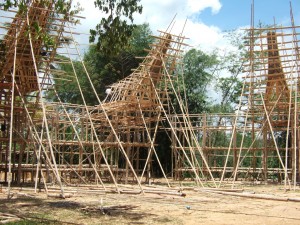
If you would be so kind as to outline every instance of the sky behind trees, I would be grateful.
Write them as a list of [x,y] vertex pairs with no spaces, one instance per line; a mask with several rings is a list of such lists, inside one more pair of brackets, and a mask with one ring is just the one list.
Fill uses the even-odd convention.
[[[242,27],[246,27],[250,25],[252,0],[140,0],[143,7],[143,14],[135,14],[135,23],[139,24],[147,22],[153,31],[166,29],[176,14],[176,22],[174,28],[174,33],[180,33],[187,18],[187,21],[184,32],[185,35],[191,39],[187,42],[194,47],[206,50],[210,50],[216,47],[221,48],[228,48],[228,43],[224,42],[223,33],[225,31]],[[261,21],[264,24],[274,24],[274,17],[277,24],[282,24],[284,27],[290,25],[290,0],[254,0],[255,16],[255,26]],[[86,19],[82,21],[82,25],[78,28],[81,32],[88,33],[90,28],[93,28],[100,20],[102,16],[99,10],[94,7],[94,0],[78,0],[85,10],[82,14]],[[300,0],[291,0],[294,13],[295,23],[300,24]],[[80,41],[82,43],[87,42],[88,38],[83,36]]]

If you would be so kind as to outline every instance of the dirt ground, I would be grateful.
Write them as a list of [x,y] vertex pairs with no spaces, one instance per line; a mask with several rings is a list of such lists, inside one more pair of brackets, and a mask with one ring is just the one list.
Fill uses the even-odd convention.
[[[72,197],[64,199],[46,197],[45,193],[34,194],[23,190],[20,193],[13,189],[14,195],[11,199],[8,199],[4,188],[0,194],[0,222],[11,221],[15,221],[7,224],[122,224],[215,224],[300,224],[300,202],[257,199],[226,195],[215,193],[190,190],[182,191],[187,195],[184,197],[175,195],[147,193],[143,194],[123,194],[85,193],[82,191],[75,192]],[[281,197],[300,198],[300,192],[299,187],[294,191],[285,192],[283,186],[257,185],[255,186],[243,186],[244,192],[251,193],[267,194],[270,196]]]

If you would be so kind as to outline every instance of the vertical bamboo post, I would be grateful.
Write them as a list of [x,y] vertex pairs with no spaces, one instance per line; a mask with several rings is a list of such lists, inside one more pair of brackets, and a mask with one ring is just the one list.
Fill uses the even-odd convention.
[[[177,167],[176,161],[177,155],[176,150],[177,144],[175,140],[175,138],[173,132],[171,132],[171,143],[172,141],[171,146],[171,171],[172,169],[171,173],[172,179],[176,178],[175,174],[176,170],[176,165]],[[173,116],[170,120],[171,123],[174,124],[175,124],[175,119]],[[175,127],[176,127],[176,125],[172,125]],[[174,170],[175,167],[175,172]]]
[[[56,163],[51,141],[50,136],[50,134],[46,117],[46,111],[43,100],[40,102],[42,103],[43,117],[44,117],[46,122],[45,123],[46,133],[49,144],[50,153],[52,158],[56,176],[58,182],[60,186],[61,191],[61,195],[63,198],[65,197],[63,187]],[[35,60],[34,50],[32,41],[31,32],[29,32],[29,41],[31,50],[31,54],[34,64],[34,68],[36,73],[38,74],[38,70],[36,61]],[[38,81],[38,85],[39,91],[40,99],[42,99],[42,91],[40,85]],[[27,25],[30,26],[29,16],[28,12],[26,13],[27,19]]]
[[237,131],[235,128],[233,131],[233,169],[234,171],[237,166]]
[[[210,161],[208,155],[209,155],[208,152],[207,143],[206,145],[207,141],[207,115],[205,112],[202,117],[202,147],[204,155],[209,166],[211,166],[210,163]],[[203,160],[202,161],[202,171],[205,167]],[[205,176],[207,176],[207,172],[204,172]]]
[[[268,176],[268,165],[267,167],[268,161],[268,135],[267,128],[265,125],[265,128],[263,130],[263,149],[262,162],[263,172],[264,180],[267,184]],[[266,121],[266,116],[264,116],[265,118]]]
[[10,121],[9,138],[8,157],[8,189],[7,198],[9,199],[11,196],[11,183],[12,179],[11,162],[12,145],[13,137],[13,129],[14,123],[13,125],[14,113],[14,109],[15,91],[15,87],[14,82],[15,84],[16,65],[17,47],[17,45],[18,31],[16,27],[15,33],[15,37],[14,56],[14,62],[12,76],[12,87],[11,94],[12,92],[11,100],[11,104]]

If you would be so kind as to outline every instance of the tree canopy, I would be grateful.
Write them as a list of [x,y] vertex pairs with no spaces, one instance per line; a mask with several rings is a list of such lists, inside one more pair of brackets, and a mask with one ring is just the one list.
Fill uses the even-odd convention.
[[179,77],[179,92],[182,98],[184,98],[187,103],[187,108],[189,113],[201,113],[207,111],[209,107],[210,103],[208,93],[208,87],[214,75],[215,68],[218,63],[217,56],[214,54],[207,54],[200,50],[195,49],[191,49],[184,55],[183,60],[183,69],[182,76]]
[[[129,45],[116,55],[108,55],[103,52],[99,52],[96,45],[91,45],[85,54],[83,59],[92,81],[95,88],[98,92],[100,99],[104,99],[107,86],[120,80],[131,74],[131,70],[139,65],[140,60],[135,57],[138,56],[146,56],[144,49],[149,49],[149,44],[152,42],[151,31],[148,24],[144,24],[140,25],[137,25],[133,31],[132,35],[129,40]],[[57,79],[56,84],[60,97],[64,102],[77,103],[82,103],[81,97],[79,94],[78,86],[75,79],[68,81]],[[92,91],[91,86],[80,62],[73,61],[79,80],[80,85],[86,98],[87,104],[92,105],[98,104],[96,97]],[[71,65],[67,64],[60,65],[60,69],[73,76],[73,69]],[[51,100],[57,99],[52,91],[48,96]]]
[[133,13],[142,13],[142,7],[143,6],[139,5],[140,0],[94,0],[95,7],[99,7],[99,10],[107,15],[107,17],[103,17],[100,21],[95,28],[90,30],[91,35],[90,38],[90,42],[94,42],[97,36],[98,37],[97,44],[97,48],[103,52],[107,55],[112,55],[117,54],[125,48],[126,48],[129,43],[130,38],[136,25],[132,24],[128,24],[128,20],[132,23],[133,21]]
[[[63,15],[64,19],[65,19],[71,22],[78,22],[74,20],[73,16],[83,10],[81,8],[79,3],[78,3],[72,7],[72,1],[70,0],[54,0],[52,1],[54,10],[53,11],[56,15],[61,14]],[[28,8],[27,7],[30,1],[26,0],[7,0],[2,3],[1,1],[0,3],[0,7],[4,9],[5,10],[7,10],[14,7],[19,9],[19,12],[26,12]],[[41,5],[42,4],[49,4],[49,0],[40,0]]]

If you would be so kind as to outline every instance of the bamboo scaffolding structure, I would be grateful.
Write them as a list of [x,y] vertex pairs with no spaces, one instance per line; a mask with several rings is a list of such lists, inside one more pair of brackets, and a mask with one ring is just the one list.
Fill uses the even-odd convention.
[[[275,135],[276,132],[285,131],[288,138],[292,128],[288,125],[293,115],[295,121],[297,120],[293,112],[297,112],[296,107],[298,106],[296,90],[288,90],[295,85],[296,89],[298,84],[297,77],[298,69],[296,68],[297,64],[296,56],[294,47],[284,47],[279,49],[280,53],[285,55],[277,56],[273,55],[274,49],[264,50],[264,46],[269,47],[270,44],[259,44],[262,50],[250,50],[250,56],[254,57],[250,59],[250,66],[247,71],[251,72],[245,76],[244,86],[240,98],[240,109],[243,101],[247,106],[244,116],[238,111],[236,115],[231,115],[238,124],[230,126],[211,125],[203,124],[198,127],[191,128],[200,135],[202,131],[211,133],[221,131],[231,136],[229,147],[222,146],[210,146],[204,141],[202,147],[203,151],[208,152],[223,151],[227,150],[227,154],[225,154],[225,164],[219,168],[210,166],[213,171],[222,171],[221,182],[228,172],[227,168],[227,163],[232,156],[231,152],[239,151],[237,158],[237,164],[234,170],[233,177],[233,184],[238,177],[237,175],[241,170],[241,165],[246,158],[249,151],[260,153],[264,149],[266,150],[264,157],[267,159],[273,157],[279,160],[279,166],[283,168],[285,181],[289,181],[288,175],[291,174],[286,171],[291,171],[288,164],[291,157],[293,157],[294,165],[298,162],[296,158],[297,155],[292,156],[288,153],[292,152],[296,154],[296,137],[293,138],[294,147],[290,148],[287,141],[284,147],[279,147]],[[255,143],[260,139],[263,129],[270,129],[269,133],[272,138],[273,146],[266,146],[265,148],[258,147],[254,147]],[[281,58],[279,66],[285,71],[277,72],[269,72],[272,70],[268,66],[272,60],[276,60]],[[236,133],[235,129],[241,133],[242,138],[239,149],[230,145],[234,141],[231,137]],[[251,122],[253,135],[251,147],[243,147],[246,133],[251,132]],[[182,127],[181,122],[175,125],[175,130],[184,133],[190,129],[187,127]],[[268,38],[267,32],[272,29],[265,28],[260,34],[259,39]],[[297,44],[297,42],[281,40],[280,44],[294,43]],[[285,149],[285,163],[283,163],[281,152]],[[277,35],[282,37],[289,36],[296,36],[293,34]],[[257,56],[253,53],[268,53],[268,56],[262,54]],[[283,62],[290,62],[290,65],[281,66]],[[215,157],[224,156],[224,154],[217,154],[213,153]],[[277,156],[267,155],[271,152],[275,152]],[[298,173],[293,166],[293,176]],[[270,94],[278,92],[276,98]],[[265,121],[261,113],[266,114]],[[211,115],[211,117],[215,116],[221,118],[221,115]],[[177,152],[181,147],[175,147]],[[254,34],[253,30],[250,29],[250,33]],[[254,41],[250,46],[255,46]],[[204,115],[198,115],[200,119]],[[292,180],[296,182],[296,176]],[[293,131],[296,135],[298,130]],[[242,127],[241,120],[244,120]],[[246,95],[246,99],[241,98]],[[184,147],[184,149],[189,149],[189,147]],[[253,40],[252,36],[248,39]],[[291,76],[286,77],[287,73]],[[213,154],[209,153],[208,157]],[[265,35],[261,34],[265,31]],[[296,96],[292,95],[296,92]],[[272,168],[268,168],[270,172]],[[293,57],[293,59],[288,58]]]
[[[41,101],[42,105],[43,114],[43,118],[45,121],[45,127],[47,132],[46,132],[49,143],[49,145],[51,156],[53,160],[53,164],[55,169],[57,179],[61,188],[61,195],[64,199],[64,193],[62,184],[60,176],[59,177],[58,172],[57,165],[55,159],[51,142],[50,134],[49,133],[49,129],[47,121],[45,108],[43,104],[44,104],[43,100]],[[36,72],[38,71],[36,61],[35,63],[35,58],[34,51],[32,43],[31,35],[29,32],[29,39],[32,55],[33,60],[34,64],[34,67]],[[40,95],[41,98],[41,94],[42,92],[40,84],[38,82],[38,86]],[[29,27],[30,22],[28,12],[27,15],[27,24]]]
[[[8,27],[0,22],[6,33],[3,38],[7,48],[0,51],[0,57],[4,56],[6,61],[0,65],[0,77],[4,79],[0,84],[0,123],[5,131],[0,133],[0,181],[4,172],[4,181],[32,182],[35,192],[43,186],[48,196],[66,197],[71,193],[75,193],[76,186],[88,193],[123,193],[132,194],[151,193],[181,195],[170,188],[174,184],[179,184],[180,190],[185,188],[181,179],[191,178],[194,185],[203,188],[212,185],[224,191],[225,182],[231,182],[231,190],[238,181],[251,180],[260,180],[267,182],[271,179],[284,180],[286,190],[291,180],[295,186],[299,177],[298,82],[299,70],[298,36],[299,32],[293,22],[290,28],[280,27],[257,29],[252,26],[249,30],[249,57],[243,67],[246,74],[241,74],[244,80],[236,113],[204,114],[189,114],[187,94],[184,86],[182,97],[176,88],[181,76],[183,81],[182,47],[188,46],[184,43],[183,28],[180,34],[171,34],[174,24],[174,19],[165,31],[160,31],[143,61],[129,76],[109,86],[110,92],[102,102],[99,98],[90,76],[83,62],[75,36],[81,34],[74,31],[70,21],[53,17],[54,10],[50,4],[48,9],[39,6],[36,0],[32,2],[25,16],[16,11],[14,16],[3,16],[11,20]],[[62,103],[55,81],[76,81],[83,103],[82,105]],[[78,56],[86,77],[98,102],[97,106],[88,106],[74,66],[73,56]],[[171,171],[165,168],[157,150],[156,136],[163,130],[171,141]],[[37,18],[41,26],[48,31],[55,43],[46,49],[45,43],[35,37],[36,31],[32,28],[26,36],[24,26],[33,27],[33,18]],[[146,186],[142,184],[154,178],[152,164],[156,162],[167,189],[161,187]],[[59,69],[60,64],[72,65],[73,74],[67,74]],[[48,102],[46,94],[50,89],[56,97],[57,102]],[[279,135],[286,138],[284,144],[279,144]],[[65,55],[68,59],[60,59],[56,54]],[[174,100],[181,112],[176,114],[175,106]],[[49,187],[49,183],[58,185],[54,189]],[[175,181],[171,184],[169,173]],[[12,159],[19,159],[16,165]],[[53,30],[52,24],[58,28]]]
[[[195,145],[196,144],[198,152],[199,152],[211,177],[215,185],[214,177],[213,177],[208,165],[202,151],[200,146],[195,135],[192,131],[192,127],[188,116],[187,118],[185,115],[185,109],[183,108],[182,101],[181,101],[176,93],[176,91],[169,75],[168,71],[166,71],[167,77],[169,80],[173,91],[175,95],[180,107],[183,114],[183,117],[186,122],[187,126],[188,126],[190,131],[191,131],[191,136],[194,141]],[[166,67],[165,68],[166,70]]]
[[[113,132],[120,147],[131,169],[134,174],[134,175],[137,180],[142,192],[143,192],[143,190],[136,174],[134,171],[129,159],[123,147],[115,130],[113,127],[111,122],[105,110],[102,105],[100,100],[94,87],[89,76],[85,66],[82,64],[84,68],[88,79],[91,85],[93,90],[97,97],[98,102],[100,103],[100,107],[101,107],[103,111],[107,121],[108,121],[109,125]],[[99,143],[95,128],[94,127],[92,122],[91,124],[92,128],[96,136],[97,142]],[[78,77],[76,75],[76,79],[79,87],[81,89],[79,83]],[[115,179],[113,175],[110,170],[110,174],[111,173],[113,179]],[[78,48],[76,46],[78,54],[80,55],[79,52]],[[81,92],[82,97],[84,101],[84,98],[82,92],[82,90]],[[102,145],[99,145],[100,149],[102,149],[101,146]],[[74,67],[72,63],[73,69]],[[89,115],[90,121],[91,119]],[[117,186],[117,189],[119,192],[118,188]]]

